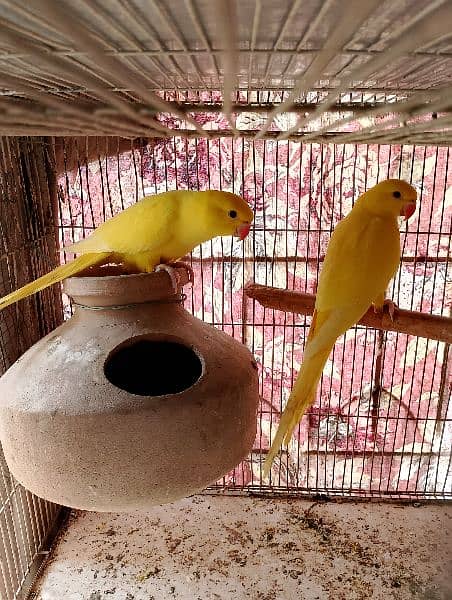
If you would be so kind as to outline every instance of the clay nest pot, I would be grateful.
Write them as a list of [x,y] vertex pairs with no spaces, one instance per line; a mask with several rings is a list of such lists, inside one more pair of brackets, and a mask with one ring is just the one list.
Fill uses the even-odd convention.
[[0,379],[0,434],[6,460],[11,471],[20,483],[37,495],[57,503],[81,509],[104,511],[129,511],[174,501],[198,491],[225,475],[250,452],[255,438],[258,397],[257,365],[247,348],[223,332],[196,318],[183,308],[181,293],[187,278],[184,269],[178,270],[182,285],[175,291],[167,273],[73,277],[64,282],[64,290],[74,301],[75,315],[28,350]]

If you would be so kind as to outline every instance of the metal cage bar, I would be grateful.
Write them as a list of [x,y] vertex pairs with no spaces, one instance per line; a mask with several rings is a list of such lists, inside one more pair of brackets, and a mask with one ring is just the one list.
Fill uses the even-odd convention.
[[[9,138],[0,138],[0,226],[1,230],[0,253],[0,290],[2,295],[25,283],[56,264],[59,258],[55,230],[55,202],[56,182],[52,146],[51,141]],[[46,551],[49,538],[60,513],[60,507],[35,496],[20,486],[8,470],[0,448],[0,598],[10,600],[24,597],[26,592]],[[62,322],[62,305],[59,290],[52,289],[41,295],[0,312],[0,372],[4,372],[27,348]]]

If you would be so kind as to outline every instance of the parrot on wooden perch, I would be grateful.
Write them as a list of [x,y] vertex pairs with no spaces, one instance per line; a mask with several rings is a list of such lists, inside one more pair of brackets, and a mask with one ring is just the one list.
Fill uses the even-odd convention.
[[337,338],[358,321],[373,303],[375,311],[382,311],[387,304],[392,318],[394,303],[385,299],[385,292],[390,281],[396,272],[400,261],[400,240],[398,217],[402,216],[408,219],[415,212],[417,196],[416,190],[403,180],[388,179],[378,184],[360,196],[349,214],[338,223],[330,239],[319,279],[314,312],[304,352],[303,363],[280,420],[279,426],[264,464],[263,472],[264,477],[268,476],[272,463],[282,444],[288,444],[294,429],[305,413],[315,400],[317,388],[324,366]]
[[0,299],[0,310],[20,300],[64,279],[82,272],[91,266],[112,263],[122,264],[131,272],[151,272],[155,270],[167,270],[174,286],[176,286],[175,276],[170,265],[188,253],[199,244],[217,236],[234,235],[243,240],[249,233],[254,214],[244,199],[229,192],[210,190],[201,192],[178,190],[145,197],[138,202],[102,224],[88,237],[62,250],[79,254],[74,260],[58,267],[41,277]]

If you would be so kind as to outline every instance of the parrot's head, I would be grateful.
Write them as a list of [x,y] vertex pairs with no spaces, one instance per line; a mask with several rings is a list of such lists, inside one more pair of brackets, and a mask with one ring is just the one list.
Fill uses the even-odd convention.
[[376,214],[383,216],[390,215],[396,217],[402,216],[406,220],[412,216],[416,209],[417,193],[415,188],[403,180],[395,179],[388,179],[381,182],[363,194],[361,202],[367,209]]
[[207,200],[205,218],[206,224],[210,232],[217,236],[221,236],[234,235],[243,241],[249,233],[254,216],[253,212],[245,200],[234,193],[212,190],[205,192]]

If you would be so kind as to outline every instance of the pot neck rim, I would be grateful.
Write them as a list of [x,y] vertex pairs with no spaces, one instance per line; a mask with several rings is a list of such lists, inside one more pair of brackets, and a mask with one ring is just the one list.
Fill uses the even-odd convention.
[[164,271],[156,272],[125,275],[85,276],[68,278],[63,283],[63,291],[72,298],[75,304],[83,307],[96,309],[109,308],[125,308],[131,305],[158,303],[164,303],[175,304],[183,302],[183,287],[188,281],[188,274],[184,268],[175,268],[175,274],[178,279],[177,289],[175,289],[168,273]]

